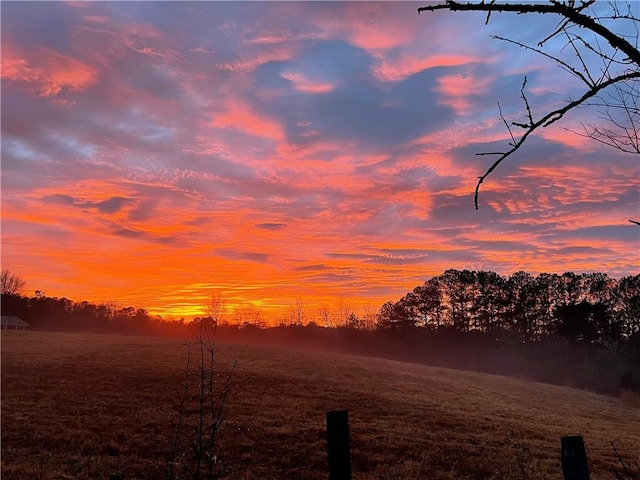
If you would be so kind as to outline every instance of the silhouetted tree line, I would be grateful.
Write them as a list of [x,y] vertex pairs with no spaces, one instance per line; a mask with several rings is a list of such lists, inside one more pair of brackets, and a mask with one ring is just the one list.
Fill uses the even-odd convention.
[[48,297],[38,292],[36,296],[29,297],[16,294],[2,293],[1,298],[2,315],[13,315],[18,316],[28,323],[32,329],[43,330],[72,331],[102,333],[144,334],[150,334],[160,333],[165,322],[158,316],[151,316],[144,308],[122,307],[106,303],[97,305],[86,301],[77,302],[64,298]]
[[521,271],[505,277],[493,272],[450,269],[420,285],[396,302],[387,302],[380,309],[377,320],[379,328],[388,329],[412,327],[422,327],[436,331],[445,329],[463,333],[477,331],[525,342],[537,341],[549,336],[557,336],[570,341],[604,345],[624,342],[640,334],[640,275],[614,279],[603,273],[577,274],[569,272],[562,275],[544,273],[537,276]]

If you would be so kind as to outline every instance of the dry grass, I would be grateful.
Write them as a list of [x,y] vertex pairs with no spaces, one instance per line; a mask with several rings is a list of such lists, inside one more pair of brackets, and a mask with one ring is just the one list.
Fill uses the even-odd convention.
[[624,402],[635,407],[640,408],[640,391],[622,390],[620,397],[622,400]]
[[[561,479],[559,448],[561,435],[582,434],[587,445],[593,479],[614,479],[610,469],[619,466],[611,447],[612,441],[626,462],[637,462],[640,456],[640,410],[620,400],[575,390],[487,375],[361,357],[248,347],[234,376],[236,385],[229,400],[220,460],[229,479],[327,479],[325,414],[326,410],[349,409],[354,479],[448,479],[452,478],[507,479]],[[178,402],[187,349],[177,340],[151,338],[32,332],[2,332],[2,479],[106,479],[110,473],[121,473],[126,480],[160,478],[168,447],[170,417]],[[243,347],[219,344],[218,364],[223,373]]]

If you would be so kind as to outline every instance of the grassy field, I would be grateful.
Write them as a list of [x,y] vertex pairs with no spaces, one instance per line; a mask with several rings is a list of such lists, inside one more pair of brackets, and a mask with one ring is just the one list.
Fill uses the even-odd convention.
[[[325,411],[349,409],[354,479],[523,479],[562,479],[559,456],[560,436],[571,434],[584,435],[593,479],[615,479],[610,469],[620,467],[611,446],[612,442],[626,461],[640,461],[640,410],[613,398],[586,392],[494,376],[360,357],[247,346],[233,377],[235,385],[227,402],[219,461],[228,479],[327,479]],[[171,419],[179,400],[186,361],[186,346],[179,340],[136,337],[34,332],[3,332],[1,337],[2,367],[2,479],[107,479],[110,473],[120,473],[126,480],[161,478],[170,440]],[[222,375],[244,347],[219,344],[217,362]]]

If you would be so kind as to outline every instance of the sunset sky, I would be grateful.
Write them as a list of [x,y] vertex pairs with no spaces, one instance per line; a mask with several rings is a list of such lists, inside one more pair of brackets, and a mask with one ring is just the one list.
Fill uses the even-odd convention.
[[495,271],[505,276],[519,270],[554,273],[602,271],[616,278],[640,272],[640,229],[627,221],[640,218],[640,163],[637,155],[625,154],[567,131],[597,118],[597,111],[582,108],[534,137],[483,184],[478,212],[473,205],[474,184],[493,159],[475,153],[503,149],[509,136],[499,116],[498,101],[507,117],[522,120],[523,106],[519,93],[525,74],[534,115],[580,94],[580,84],[549,60],[490,37],[497,34],[534,44],[554,31],[558,18],[496,14],[486,26],[484,14],[439,12],[417,15],[421,3],[379,2],[2,2],[1,60],[2,64],[2,266],[24,277],[29,296],[38,288],[50,296],[147,308],[153,314],[191,317],[200,314],[213,292],[230,305],[253,305],[275,322],[300,299],[311,316],[318,309],[347,303],[358,313],[377,307],[449,268]]

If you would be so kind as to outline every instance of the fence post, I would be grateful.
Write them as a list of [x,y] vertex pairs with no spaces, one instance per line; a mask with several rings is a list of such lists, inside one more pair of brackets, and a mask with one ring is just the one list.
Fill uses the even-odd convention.
[[345,410],[341,411],[330,411],[326,413],[327,428],[328,446],[329,480],[351,480],[350,440],[349,434],[348,411]]
[[563,476],[564,480],[589,480],[589,471],[586,452],[584,442],[582,436],[565,436],[561,438],[561,456]]

